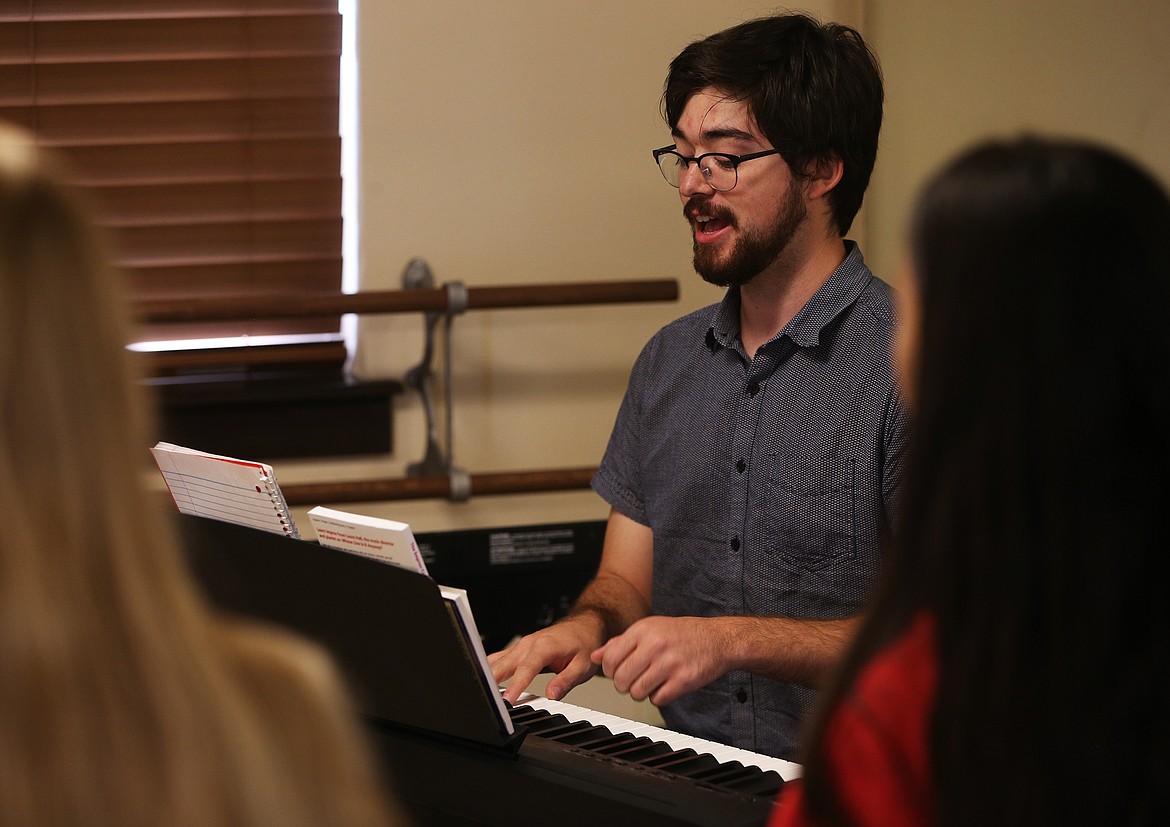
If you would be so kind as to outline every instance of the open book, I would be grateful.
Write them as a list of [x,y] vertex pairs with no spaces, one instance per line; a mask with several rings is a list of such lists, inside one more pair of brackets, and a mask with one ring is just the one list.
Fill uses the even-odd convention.
[[514,732],[513,724],[502,697],[499,687],[496,683],[483,646],[482,638],[477,629],[467,593],[464,589],[439,585],[440,594],[447,603],[448,609],[460,627],[464,638],[467,643],[469,661],[478,675],[483,689],[496,708],[499,720],[506,732],[510,734]]

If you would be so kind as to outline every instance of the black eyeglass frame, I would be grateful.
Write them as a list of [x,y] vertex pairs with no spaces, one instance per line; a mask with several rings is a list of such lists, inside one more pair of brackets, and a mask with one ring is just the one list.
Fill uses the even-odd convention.
[[[666,178],[666,171],[662,168],[660,159],[662,155],[671,154],[683,161],[688,168],[691,163],[699,164],[706,157],[716,157],[724,159],[730,162],[736,175],[736,180],[732,187],[725,190],[716,190],[726,192],[738,185],[738,168],[743,162],[776,154],[781,154],[781,150],[774,148],[758,152],[741,155],[719,152],[704,153],[697,156],[686,156],[676,151],[677,145],[673,144],[664,147],[652,150],[652,155],[655,162],[667,183],[677,188],[679,184]],[[704,175],[705,181],[709,179]],[[703,168],[699,166],[701,173]]]

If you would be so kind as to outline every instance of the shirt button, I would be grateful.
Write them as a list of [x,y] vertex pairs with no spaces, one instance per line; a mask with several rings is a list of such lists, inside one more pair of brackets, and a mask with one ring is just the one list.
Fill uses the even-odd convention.
[[732,538],[730,543],[731,547],[734,551],[738,551],[740,548],[740,541],[737,536]]
[[745,689],[741,687],[737,692],[735,698],[742,704],[747,702],[748,696]]
[[746,467],[746,463],[743,459],[739,459],[736,463],[735,467],[738,473],[744,473]]
[[746,390],[749,397],[753,397],[759,393],[760,389],[759,383],[753,381],[747,386]]

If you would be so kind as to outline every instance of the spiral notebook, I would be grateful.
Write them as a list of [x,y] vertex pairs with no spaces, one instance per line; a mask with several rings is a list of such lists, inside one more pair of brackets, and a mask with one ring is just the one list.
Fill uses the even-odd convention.
[[150,450],[179,512],[265,530],[299,539],[299,534],[270,465],[208,453],[160,441]]

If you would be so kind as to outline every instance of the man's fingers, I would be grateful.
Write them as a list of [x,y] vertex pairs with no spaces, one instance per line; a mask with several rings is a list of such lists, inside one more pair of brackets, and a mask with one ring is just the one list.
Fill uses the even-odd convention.
[[519,696],[526,690],[537,675],[547,671],[558,671],[555,659],[545,656],[535,647],[531,647],[522,657],[518,657],[511,671],[509,683],[502,697],[510,703],[515,703]]
[[514,672],[515,668],[516,659],[512,650],[508,649],[488,655],[488,663],[493,673],[493,678],[497,684],[501,683],[511,678]]
[[671,703],[685,693],[677,682],[667,681],[660,686],[645,695],[655,706],[664,706]]
[[652,697],[669,683],[669,676],[651,667],[641,673],[630,685],[629,696],[635,700],[641,701]]
[[597,671],[597,667],[587,658],[580,656],[573,659],[568,666],[547,683],[545,690],[546,696],[553,700],[561,700],[571,689],[593,676]]
[[606,676],[613,678],[616,669],[625,661],[636,645],[634,638],[628,633],[613,637],[605,644],[593,653],[597,658],[590,657],[599,665]]

